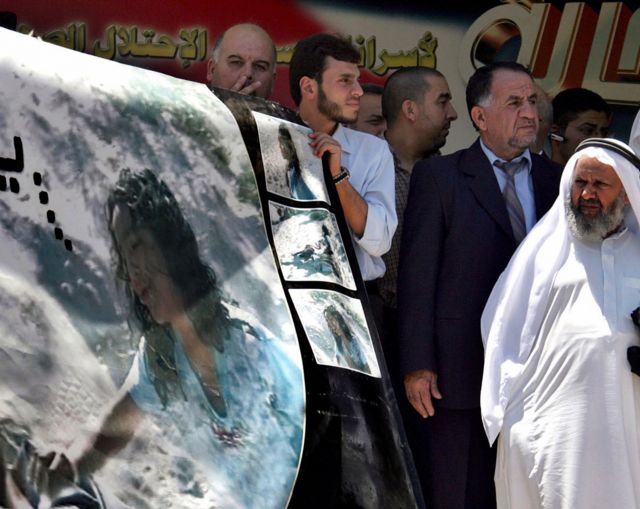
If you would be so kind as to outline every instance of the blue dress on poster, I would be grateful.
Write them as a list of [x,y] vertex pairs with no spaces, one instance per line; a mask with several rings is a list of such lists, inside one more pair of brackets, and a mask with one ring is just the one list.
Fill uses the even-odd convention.
[[[164,406],[153,382],[154,375],[148,364],[151,358],[147,340],[142,339],[126,384],[131,397],[141,409],[156,417],[157,423],[168,435],[168,439],[182,445],[211,484],[209,488],[215,490],[218,483],[222,483],[226,491],[237,496],[239,505],[246,508],[285,507],[296,476],[302,441],[302,426],[304,411],[303,391],[300,385],[300,370],[265,328],[252,322],[251,318],[237,308],[227,306],[232,325],[222,350],[214,353],[221,394],[226,404],[225,415],[220,415],[209,402],[179,339],[172,338],[180,397],[172,397]],[[169,330],[163,330],[165,334],[174,335]]]
[[304,181],[302,177],[300,169],[298,165],[291,164],[289,168],[287,174],[292,197],[299,200],[312,200],[316,199],[315,196]]
[[301,166],[291,134],[285,124],[280,124],[278,131],[278,142],[282,156],[287,165],[286,174],[290,192],[292,197],[299,200],[313,200],[317,198],[309,188],[302,177]]

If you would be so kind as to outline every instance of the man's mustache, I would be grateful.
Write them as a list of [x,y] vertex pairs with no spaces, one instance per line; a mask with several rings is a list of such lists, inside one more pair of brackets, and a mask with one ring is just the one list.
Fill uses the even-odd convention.
[[602,207],[602,206],[601,202],[597,199],[586,199],[580,198],[579,201],[579,206],[584,205],[595,206]]

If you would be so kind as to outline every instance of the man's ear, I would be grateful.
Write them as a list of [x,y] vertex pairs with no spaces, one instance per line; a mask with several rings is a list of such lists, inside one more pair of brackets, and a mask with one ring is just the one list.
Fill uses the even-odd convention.
[[314,99],[317,93],[317,88],[318,84],[315,80],[307,76],[303,76],[300,80],[299,83],[301,95],[301,98]]
[[211,83],[211,82],[213,78],[213,73],[216,65],[212,58],[208,59],[207,66],[207,72],[206,77],[208,82]]
[[485,131],[487,128],[487,124],[485,111],[483,107],[475,105],[471,108],[470,113],[471,118],[473,122],[479,131]]
[[402,113],[406,118],[412,122],[415,122],[417,115],[417,106],[416,102],[409,99],[402,102],[401,109]]

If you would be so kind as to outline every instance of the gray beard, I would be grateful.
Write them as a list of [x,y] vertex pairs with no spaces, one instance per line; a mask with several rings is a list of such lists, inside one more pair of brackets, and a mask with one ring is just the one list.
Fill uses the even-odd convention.
[[565,209],[569,228],[574,237],[581,240],[591,242],[600,242],[618,230],[622,225],[624,218],[624,209],[625,205],[624,200],[626,195],[623,191],[608,209],[601,211],[599,215],[593,218],[586,217],[581,211],[578,206],[573,205],[569,195],[565,201]]

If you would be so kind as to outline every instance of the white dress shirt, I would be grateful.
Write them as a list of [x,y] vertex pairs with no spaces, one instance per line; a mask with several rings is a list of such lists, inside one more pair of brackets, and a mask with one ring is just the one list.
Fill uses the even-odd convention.
[[[527,233],[531,230],[537,221],[536,217],[533,184],[531,173],[532,164],[531,157],[529,150],[527,149],[519,156],[513,160],[525,159],[527,162],[526,170],[520,170],[514,174],[514,180],[516,192],[524,213]],[[508,162],[496,155],[480,140],[480,144],[483,151],[492,165],[497,180],[501,191],[503,194],[507,181],[507,177],[503,170],[494,165],[496,160]]]
[[395,206],[395,179],[393,157],[385,141],[371,135],[353,130],[339,125],[333,136],[342,146],[342,165],[350,171],[350,183],[367,203],[368,207],[367,218],[364,233],[360,238],[351,233],[358,262],[364,281],[375,280],[384,274],[385,266],[381,256],[390,249],[392,238],[397,226],[397,218]]

